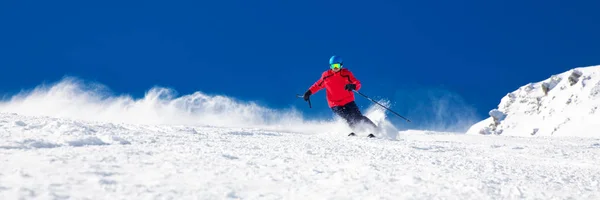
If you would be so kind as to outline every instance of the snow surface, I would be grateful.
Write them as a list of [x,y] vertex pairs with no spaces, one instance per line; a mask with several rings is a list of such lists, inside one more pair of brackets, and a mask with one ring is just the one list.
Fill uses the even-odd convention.
[[519,136],[568,136],[591,137],[600,137],[600,102],[600,66],[579,67],[559,74],[553,75],[545,80],[527,84],[508,94],[502,98],[498,107],[490,111],[490,117],[473,125],[466,133],[471,134],[497,134]]
[[167,125],[141,125],[87,122],[43,117],[29,117],[13,114],[0,114],[0,196],[4,199],[225,199],[506,199],[600,199],[600,140],[575,138],[538,138],[494,137],[421,131],[404,131],[400,140],[376,139],[328,134],[306,134],[245,128],[226,128]]
[[[136,99],[126,96],[115,96],[100,85],[84,84],[72,78],[24,92],[0,103],[0,199],[479,199],[600,199],[600,139],[573,137],[491,137],[475,134],[449,133],[416,130],[400,131],[387,121],[384,111],[375,105],[364,110],[367,116],[383,126],[383,132],[378,139],[346,136],[349,130],[339,119],[330,121],[307,121],[294,109],[274,110],[249,102],[243,102],[224,96],[197,93],[176,97],[171,90],[157,87],[149,90],[144,98]],[[505,120],[511,120],[509,112]]]

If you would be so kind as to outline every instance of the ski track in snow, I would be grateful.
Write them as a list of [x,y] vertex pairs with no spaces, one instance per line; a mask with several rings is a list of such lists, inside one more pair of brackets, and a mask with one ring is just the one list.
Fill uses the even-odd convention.
[[397,199],[600,199],[600,140],[591,138],[541,137],[537,138],[449,134],[421,131],[407,131],[400,134],[398,141],[317,133],[313,135],[293,133],[264,131],[255,129],[153,125],[138,125],[84,122],[42,117],[28,117],[12,114],[0,114],[0,199]]

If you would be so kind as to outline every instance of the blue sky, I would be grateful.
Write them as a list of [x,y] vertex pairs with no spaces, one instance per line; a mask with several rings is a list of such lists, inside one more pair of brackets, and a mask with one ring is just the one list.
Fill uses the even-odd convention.
[[[223,94],[243,100],[257,101],[274,108],[299,107],[309,116],[327,117],[332,114],[327,107],[323,91],[313,96],[313,109],[307,109],[305,103],[295,98],[295,94],[302,93],[326,70],[329,57],[334,54],[343,56],[346,65],[363,83],[362,93],[375,98],[384,98],[393,102],[392,108],[414,121],[410,126],[425,126],[438,118],[460,118],[466,110],[472,110],[477,118],[485,118],[489,110],[495,108],[504,95],[527,83],[540,80],[575,67],[600,64],[600,28],[596,25],[600,15],[596,10],[600,3],[596,1],[393,1],[318,1],[314,0],[296,1],[98,1],[9,1],[0,2],[0,67],[0,92],[8,94],[68,75],[104,84],[116,92],[140,96],[154,85],[170,87],[182,94],[200,91],[212,94]],[[450,99],[447,108],[435,108],[440,99]],[[357,101],[363,109],[370,102],[357,95]]]

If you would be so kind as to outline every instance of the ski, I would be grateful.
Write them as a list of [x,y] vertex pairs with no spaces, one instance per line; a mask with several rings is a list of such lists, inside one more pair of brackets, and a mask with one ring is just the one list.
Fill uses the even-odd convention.
[[[374,134],[370,134],[365,137],[371,138],[375,138],[376,136]],[[350,132],[352,133],[348,134],[348,136],[357,136],[354,132]]]

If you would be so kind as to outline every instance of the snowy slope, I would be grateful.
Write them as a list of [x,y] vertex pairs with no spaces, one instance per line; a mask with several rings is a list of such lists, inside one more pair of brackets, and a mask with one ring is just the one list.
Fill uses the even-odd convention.
[[400,141],[325,134],[302,134],[290,132],[278,132],[247,128],[224,128],[197,126],[159,125],[139,125],[119,123],[92,122],[43,117],[30,117],[13,114],[0,114],[0,199],[478,199],[600,199],[600,160],[600,140],[571,138],[564,139],[542,138],[494,138],[477,135],[408,131],[401,133],[402,137]]
[[592,137],[600,137],[600,112],[598,108],[600,104],[600,66],[590,66],[577,68],[552,76],[545,80],[525,85],[503,97],[497,108],[490,111],[490,117],[474,125],[468,130],[467,134],[496,134],[522,136],[569,136]]
[[600,145],[600,139],[568,138],[525,138],[497,137],[412,130],[400,132],[387,121],[383,110],[375,105],[363,109],[368,117],[383,124],[385,132],[377,139],[346,136],[349,130],[340,120],[306,120],[293,109],[270,109],[251,102],[243,102],[224,96],[196,93],[175,97],[172,90],[157,87],[150,90],[143,98],[135,99],[126,95],[116,96],[105,90],[101,85],[83,84],[75,80],[68,79],[60,82],[26,91],[0,102],[0,199],[478,199],[600,199]]

